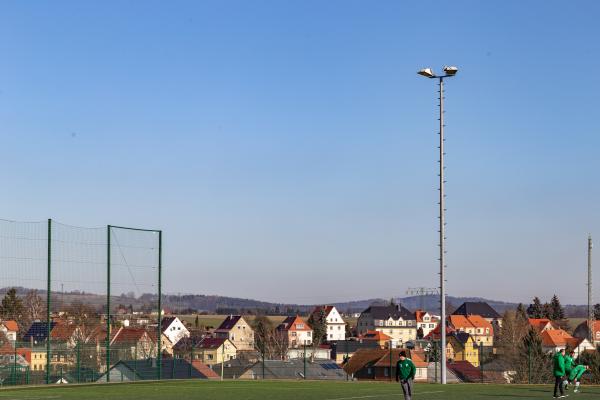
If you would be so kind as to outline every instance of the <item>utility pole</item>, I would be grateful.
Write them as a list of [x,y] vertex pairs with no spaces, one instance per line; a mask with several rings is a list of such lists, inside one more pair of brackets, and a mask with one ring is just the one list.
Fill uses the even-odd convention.
[[591,234],[588,237],[588,292],[588,327],[589,339],[591,343],[594,343],[594,312],[593,308],[592,287],[592,252],[593,244]]

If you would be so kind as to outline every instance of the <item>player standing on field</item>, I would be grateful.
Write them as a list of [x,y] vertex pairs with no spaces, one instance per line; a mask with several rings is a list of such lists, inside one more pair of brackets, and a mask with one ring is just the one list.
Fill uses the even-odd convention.
[[396,381],[401,383],[401,385],[404,395],[404,400],[412,400],[412,390],[413,382],[416,372],[416,368],[414,364],[411,360],[407,358],[406,351],[400,351],[400,356],[396,366]]

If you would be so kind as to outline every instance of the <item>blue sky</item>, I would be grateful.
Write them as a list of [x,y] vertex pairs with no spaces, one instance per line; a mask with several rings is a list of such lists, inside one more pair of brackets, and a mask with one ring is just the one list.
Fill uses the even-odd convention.
[[520,301],[558,294],[565,303],[585,303],[586,234],[595,232],[600,242],[599,130],[596,119],[600,81],[594,71],[600,61],[597,1],[426,2],[367,1],[49,1],[5,2],[0,5],[0,135],[2,155],[0,210],[3,218],[38,221],[50,217],[72,225],[97,226],[108,224],[163,228],[165,235],[165,289],[170,292],[217,294],[303,303],[403,295],[408,287],[437,285],[436,237],[436,86],[414,73],[423,66],[459,65],[459,75],[447,84],[448,293]]

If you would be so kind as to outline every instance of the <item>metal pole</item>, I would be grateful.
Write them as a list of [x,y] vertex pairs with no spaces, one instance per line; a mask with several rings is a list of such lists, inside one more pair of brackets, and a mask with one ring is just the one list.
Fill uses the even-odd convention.
[[440,296],[441,318],[441,384],[447,384],[446,369],[446,356],[445,352],[446,344],[446,319],[445,264],[445,203],[444,150],[444,82],[443,77],[439,77],[439,121],[440,125],[439,138],[439,148],[440,152],[439,167],[439,222],[440,278]]
[[592,296],[592,252],[593,244],[591,235],[589,235],[588,240],[588,330],[590,343],[594,343],[594,320],[595,318],[592,305],[593,301]]
[[80,383],[81,379],[81,371],[80,352],[81,343],[82,342],[78,341],[77,346],[77,382]]
[[52,237],[52,220],[48,218],[47,235],[47,311],[47,338],[46,359],[46,384],[50,384],[50,368],[51,346],[50,342],[51,326],[51,253],[52,245],[51,247]]
[[303,350],[304,350],[303,354],[303,358],[304,374],[304,380],[306,380],[306,341],[305,341],[303,346],[304,346]]
[[161,380],[162,374],[162,356],[161,341],[162,329],[161,325],[162,319],[162,231],[158,231],[158,239],[159,243],[158,250],[159,251],[158,256],[158,380]]
[[479,356],[480,367],[481,375],[481,383],[484,383],[484,376],[483,357],[483,343],[480,343]]
[[529,342],[528,347],[528,383],[530,384],[532,383],[531,380],[532,367],[531,362],[531,345]]
[[224,340],[222,347],[222,355],[221,370],[221,374],[220,378],[222,382],[223,381],[224,375],[224,371],[225,353],[225,346],[226,342]]
[[107,298],[106,321],[106,339],[105,343],[106,355],[106,376],[107,382],[110,382],[110,336],[111,327],[110,320],[110,306],[111,284],[111,226],[107,224]]
[[392,362],[393,364],[392,355],[392,342],[390,339],[389,346],[390,349],[389,354],[389,359],[390,363],[389,365],[390,367],[389,372],[390,370],[389,377],[389,381],[392,382]]
[[17,343],[15,339],[14,350],[14,360],[13,367],[14,375],[13,384],[16,385],[17,383]]

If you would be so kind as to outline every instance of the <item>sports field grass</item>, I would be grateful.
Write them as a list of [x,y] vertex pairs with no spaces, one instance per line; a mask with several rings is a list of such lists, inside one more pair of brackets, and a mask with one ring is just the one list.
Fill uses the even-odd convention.
[[[220,382],[198,381],[165,381],[158,382],[79,386],[61,386],[11,389],[7,388],[0,390],[0,399],[31,400],[89,399],[116,400],[126,399],[159,400],[171,399],[180,400],[196,399],[209,400],[271,400],[280,399],[331,400],[388,399],[401,398],[400,388],[397,384],[379,383],[293,381],[228,381]],[[484,385],[473,384],[451,385],[416,384],[414,398],[426,400],[478,400],[498,398],[525,399],[552,398],[551,386]],[[569,397],[582,400],[598,399],[600,395],[600,387],[584,387],[582,393],[575,394],[571,392]]]

